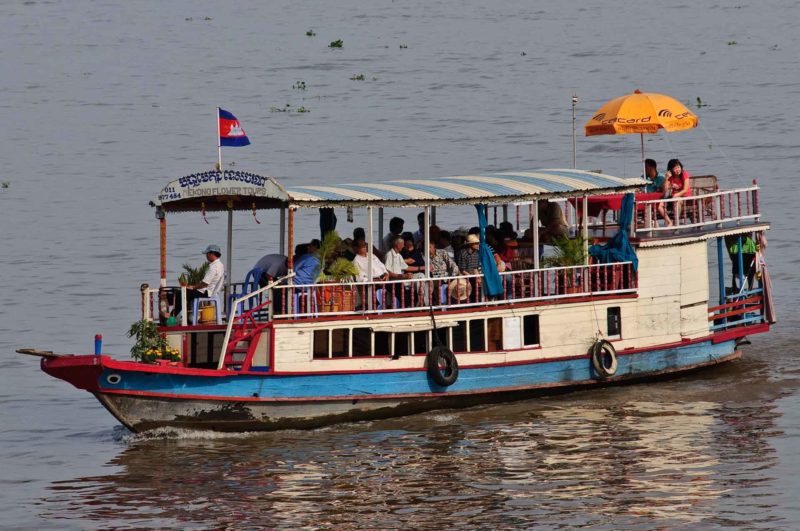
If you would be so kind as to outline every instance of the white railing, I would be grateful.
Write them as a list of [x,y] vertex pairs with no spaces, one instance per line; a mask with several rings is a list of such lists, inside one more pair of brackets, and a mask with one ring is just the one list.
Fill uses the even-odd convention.
[[[234,300],[229,311],[228,321],[220,355],[218,369],[222,369],[229,342],[232,334],[233,326],[237,318],[235,310],[241,306],[243,310],[242,315],[238,316],[244,321],[244,302],[268,292],[281,283],[295,276],[293,272],[285,276],[278,278],[260,289],[244,295]],[[271,305],[272,301],[269,299],[267,303]]]
[[[636,202],[636,212],[643,212],[644,226],[640,225],[634,230],[638,233],[652,234],[662,231],[669,231],[679,228],[690,228],[714,226],[721,227],[723,223],[730,222],[740,223],[747,220],[758,220],[760,216],[758,201],[758,185],[750,187],[716,192],[688,197],[669,198]],[[665,213],[674,224],[670,226],[665,223],[659,226],[659,221],[663,219]]]
[[375,282],[343,283],[320,283],[311,285],[291,286],[280,285],[273,288],[273,299],[276,304],[273,316],[275,320],[327,316],[365,315],[374,314],[398,314],[423,311],[431,308],[438,311],[476,307],[493,306],[519,302],[562,299],[570,297],[633,293],[637,288],[637,277],[630,261],[622,263],[511,271],[500,273],[504,291],[498,296],[489,298],[483,293],[483,275],[468,275]]

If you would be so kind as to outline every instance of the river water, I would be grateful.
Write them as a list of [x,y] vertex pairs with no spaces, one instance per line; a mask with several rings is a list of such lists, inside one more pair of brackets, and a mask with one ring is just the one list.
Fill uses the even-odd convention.
[[[800,78],[798,72],[800,7],[794,0],[680,3],[654,1],[480,2],[470,1],[208,2],[30,1],[0,3],[0,107],[4,126],[0,131],[0,215],[2,291],[0,320],[0,528],[442,528],[581,527],[620,528],[797,528],[800,524],[800,367],[796,337],[798,292],[797,181]],[[138,316],[138,285],[158,278],[158,226],[147,203],[169,179],[212,167],[216,157],[215,105],[236,113],[254,144],[224,151],[225,162],[293,184],[447,175],[572,166],[571,95],[578,94],[577,129],[604,101],[636,89],[666,93],[694,104],[702,125],[694,131],[647,137],[645,150],[662,163],[677,154],[693,174],[715,173],[728,188],[760,180],[762,210],[773,223],[767,256],[776,290],[780,322],[769,335],[754,336],[742,361],[670,381],[581,392],[508,404],[321,429],[238,436],[166,431],[139,437],[128,433],[89,395],[38,371],[37,360],[13,353],[17,347],[35,347],[65,352],[91,352],[94,333],[105,334],[104,350],[124,359],[131,345],[124,332]],[[224,245],[225,217],[198,213],[169,218],[170,279],[182,262],[201,262],[201,249],[210,241]],[[638,137],[578,137],[577,166],[626,177],[639,174]],[[277,244],[277,216],[237,214],[234,278]],[[315,219],[299,220],[300,236],[312,237]],[[341,38],[342,49],[327,48]]]

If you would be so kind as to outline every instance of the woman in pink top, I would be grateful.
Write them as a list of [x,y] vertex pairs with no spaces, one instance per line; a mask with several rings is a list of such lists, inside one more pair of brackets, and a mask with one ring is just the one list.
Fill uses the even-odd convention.
[[[688,171],[685,171],[681,162],[677,159],[671,159],[668,163],[665,175],[667,189],[671,197],[690,197],[691,193],[690,180],[691,176]],[[681,208],[681,202],[673,202],[674,208],[674,218],[676,224],[680,218]]]

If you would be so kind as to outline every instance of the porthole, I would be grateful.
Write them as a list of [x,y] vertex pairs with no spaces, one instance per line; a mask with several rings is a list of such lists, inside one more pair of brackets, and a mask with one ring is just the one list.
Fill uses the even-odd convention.
[[109,374],[106,378],[107,382],[110,384],[115,385],[120,383],[122,379],[121,375],[117,374]]

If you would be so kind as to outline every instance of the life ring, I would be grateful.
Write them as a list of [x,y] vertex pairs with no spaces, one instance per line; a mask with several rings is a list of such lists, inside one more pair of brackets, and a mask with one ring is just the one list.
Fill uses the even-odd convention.
[[432,380],[442,387],[446,387],[451,385],[456,382],[459,374],[458,364],[455,356],[451,350],[444,346],[435,346],[427,355],[427,371]]
[[609,341],[605,340],[597,340],[592,346],[590,351],[594,369],[601,378],[606,378],[612,376],[616,373],[618,366],[618,362],[615,349]]

